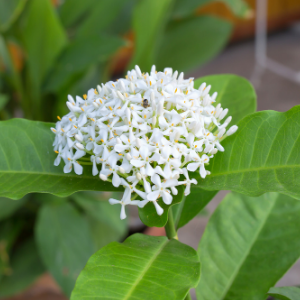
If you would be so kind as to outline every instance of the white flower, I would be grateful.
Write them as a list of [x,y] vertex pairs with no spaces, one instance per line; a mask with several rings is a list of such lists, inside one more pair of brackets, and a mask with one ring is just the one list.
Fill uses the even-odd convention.
[[235,125],[226,131],[227,127],[231,121],[231,116],[223,121],[229,110],[223,109],[220,104],[215,105],[217,94],[209,95],[211,86],[206,86],[204,82],[198,89],[194,88],[193,78],[184,79],[184,74],[167,68],[162,72],[157,72],[154,65],[149,73],[141,73],[141,69],[137,66],[132,70],[127,72],[126,78],[115,82],[111,81],[97,86],[97,89],[91,89],[82,98],[76,95],[76,101],[69,94],[67,104],[70,111],[67,115],[63,116],[52,130],[55,135],[53,146],[57,156],[54,163],[57,167],[63,160],[65,164],[64,173],[72,172],[73,167],[76,174],[82,174],[84,165],[92,165],[92,176],[98,175],[101,180],[112,182],[115,187],[122,185],[125,189],[122,200],[109,199],[110,204],[121,204],[121,219],[126,218],[125,205],[136,205],[141,208],[150,202],[155,208],[158,215],[162,215],[164,211],[157,201],[161,198],[165,205],[171,205],[173,201],[173,196],[178,194],[177,186],[182,185],[186,186],[184,194],[189,195],[192,184],[197,184],[196,179],[190,179],[188,171],[194,172],[199,169],[200,176],[204,178],[211,173],[204,168],[217,152],[225,150],[221,143],[228,136],[235,133],[237,129]]
[[121,210],[120,217],[122,220],[126,218],[125,206],[128,205],[139,205],[140,201],[136,200],[131,201],[131,190],[128,188],[126,188],[122,198],[120,201],[112,198],[109,199],[109,203],[113,205],[116,204],[121,204]]

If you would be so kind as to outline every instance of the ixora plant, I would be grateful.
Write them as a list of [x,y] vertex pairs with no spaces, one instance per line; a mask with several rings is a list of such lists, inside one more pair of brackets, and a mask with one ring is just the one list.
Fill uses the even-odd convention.
[[[264,111],[256,112],[256,97],[253,88],[245,79],[232,75],[209,76],[195,80],[188,79],[169,68],[159,73],[153,67],[149,73],[142,73],[137,66],[123,79],[100,85],[82,97],[68,97],[67,106],[70,112],[59,119],[56,125],[19,119],[0,122],[0,196],[18,200],[29,193],[45,193],[66,197],[78,191],[124,191],[122,199],[109,198],[110,205],[121,204],[121,220],[126,217],[125,205],[137,205],[140,218],[145,225],[165,227],[167,237],[152,237],[141,234],[133,234],[122,243],[113,242],[103,247],[91,256],[90,241],[84,218],[79,217],[83,210],[95,215],[94,207],[84,197],[68,203],[56,218],[44,208],[39,218],[36,240],[44,263],[72,300],[87,299],[191,299],[189,289],[196,288],[197,300],[262,300],[271,295],[279,299],[297,299],[300,291],[296,288],[274,288],[275,284],[300,256],[300,186],[299,182],[300,158],[300,107],[296,106],[287,112]],[[231,190],[211,217],[199,245],[198,252],[178,240],[177,230],[191,221],[220,190]],[[69,233],[64,244],[74,246],[68,256],[55,250],[52,246],[57,242],[52,232],[61,219]],[[69,212],[79,226],[75,227],[64,218]],[[76,264],[79,256],[86,264],[84,270]],[[54,212],[57,203],[51,203]],[[0,283],[9,281],[5,276]],[[228,128],[230,122],[236,124]],[[230,117],[224,118],[229,111]]]

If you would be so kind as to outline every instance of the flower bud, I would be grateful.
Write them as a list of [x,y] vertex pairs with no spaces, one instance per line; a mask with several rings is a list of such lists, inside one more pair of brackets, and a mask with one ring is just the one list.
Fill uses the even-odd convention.
[[83,140],[81,136],[77,134],[74,135],[76,136],[74,136],[77,141],[81,143],[83,142]]
[[217,148],[213,148],[210,152],[213,156],[215,154],[219,151],[218,150]]
[[214,92],[211,98],[212,102],[215,102],[216,99],[218,94],[217,92]]
[[178,75],[178,71],[176,70],[173,74],[172,79],[175,80],[176,80]]
[[217,138],[219,138],[220,139],[224,134],[226,130],[225,128],[222,128],[219,132],[217,136]]
[[75,146],[80,150],[85,150],[84,146],[80,143],[76,143]]
[[135,70],[137,74],[138,77],[142,77],[142,73],[138,65],[135,65]]
[[120,80],[118,81],[120,89],[124,92],[126,92],[126,88],[124,83],[123,80]]
[[70,102],[66,102],[68,108],[72,113],[73,111],[73,106]]
[[107,176],[105,176],[105,175],[100,173],[99,175],[100,179],[104,180],[102,181],[107,181]]
[[227,108],[223,110],[219,117],[219,120],[221,120],[225,117],[228,112],[228,109]]
[[99,105],[95,102],[92,103],[95,109],[99,108]]
[[202,92],[205,88],[206,87],[206,83],[204,83],[206,82],[202,83],[198,89],[198,90]]
[[203,93],[203,97],[204,97],[209,94],[211,87],[211,85],[210,85],[206,87]]
[[74,98],[70,95],[68,95],[68,98],[69,102],[73,103],[74,105],[75,103]]
[[123,102],[125,99],[121,92],[119,91],[117,91],[117,95]]
[[131,93],[132,93],[136,92],[134,90],[134,85],[131,81],[129,85],[129,86]]
[[120,173],[124,174],[125,172],[124,168],[120,166],[119,169]]
[[141,144],[141,142],[139,138],[138,137],[136,140],[136,144],[139,149],[142,145]]
[[156,116],[153,116],[152,119],[152,124],[154,128],[156,125],[157,120]]
[[97,90],[99,94],[101,93],[102,89],[100,85],[97,85]]
[[181,72],[178,78],[178,82],[182,81],[184,77],[184,73],[182,72]]
[[233,134],[237,131],[238,127],[239,126],[233,125],[234,126],[230,127],[226,134],[228,136],[232,135]]
[[142,178],[141,174],[139,172],[136,174],[136,178],[139,180],[143,179]]
[[159,116],[163,115],[164,109],[163,104],[164,106],[164,100],[160,100],[160,101],[157,108],[157,115]]
[[130,154],[128,153],[126,153],[125,156],[128,161],[130,161],[132,158]]
[[151,73],[155,73],[156,69],[156,66],[154,65],[152,65],[151,69]]

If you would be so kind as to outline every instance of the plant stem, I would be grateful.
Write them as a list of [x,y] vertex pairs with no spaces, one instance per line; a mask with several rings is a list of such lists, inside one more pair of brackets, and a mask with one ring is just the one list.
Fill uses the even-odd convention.
[[177,232],[175,228],[175,226],[173,214],[172,210],[170,207],[168,214],[168,220],[165,226],[165,228],[166,234],[169,239],[176,239],[178,240]]
[[190,292],[188,292],[187,297],[186,295],[185,300],[192,300],[192,298],[190,294]]

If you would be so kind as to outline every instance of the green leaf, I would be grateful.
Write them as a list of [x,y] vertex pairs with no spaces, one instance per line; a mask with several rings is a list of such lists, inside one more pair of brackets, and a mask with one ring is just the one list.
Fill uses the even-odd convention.
[[169,240],[165,237],[153,237],[140,234],[135,234],[127,239],[123,244],[116,243],[112,243],[101,249],[90,258],[86,266],[77,280],[75,288],[71,296],[71,300],[99,299],[143,299],[147,300],[154,299],[182,300],[185,296],[190,288],[195,287],[198,282],[200,274],[200,266],[199,259],[195,250],[188,246],[183,244],[176,240]]
[[35,244],[33,240],[28,240],[16,250],[15,254],[12,256],[11,267],[12,271],[9,276],[3,276],[0,282],[0,297],[6,297],[22,291],[41,275],[45,270],[43,265],[40,260]]
[[210,94],[218,92],[215,104],[221,103],[222,107],[230,109],[228,115],[232,116],[232,124],[235,124],[245,117],[247,115],[255,112],[257,105],[256,100],[257,96],[253,87],[249,81],[242,77],[230,74],[223,74],[219,75],[212,75],[199,78],[195,80],[194,87],[197,88],[204,82],[211,86]]
[[210,219],[200,242],[198,251],[201,263],[201,278],[197,290],[197,300],[265,300],[267,292],[300,257],[300,217],[300,201],[278,193],[268,193],[256,198],[252,198],[237,194],[230,194],[225,197]]
[[110,25],[115,19],[118,15],[122,8],[126,3],[128,1],[120,0],[97,0],[95,4],[93,9],[83,23],[78,29],[77,36],[83,37],[87,35],[100,33]]
[[108,202],[108,196],[105,196],[105,193],[77,193],[72,196],[78,205],[82,207],[87,215],[94,241],[96,246],[95,251],[110,243],[114,241],[118,241],[125,236],[128,230],[127,220],[121,220],[119,216],[120,214],[120,208],[116,206],[110,205]]
[[91,11],[99,0],[84,0],[86,1],[78,0],[65,0],[59,7],[59,16],[62,23],[65,27],[69,27],[73,25],[78,22],[80,23],[80,20],[84,20],[85,16],[86,15],[91,13]]
[[101,181],[98,176],[92,176],[92,172],[89,168],[85,168],[84,174],[79,176],[74,173],[64,174],[62,165],[57,167],[53,164],[56,154],[54,153],[52,144],[55,137],[49,128],[55,124],[30,121],[22,119],[14,119],[12,120],[0,122],[0,178],[2,178],[0,185],[0,197],[6,197],[14,199],[22,198],[26,194],[34,192],[49,193],[60,196],[66,196],[80,190],[103,191],[113,191],[118,190],[109,183]]
[[28,0],[8,0],[10,1],[4,0],[0,0],[0,32],[2,32],[7,31],[16,20],[22,12],[24,8],[27,1]]
[[0,111],[4,108],[7,103],[9,99],[8,95],[2,94],[0,94]]
[[[216,0],[191,0],[187,1],[183,0],[178,0],[175,2],[173,16],[176,18],[181,18],[186,17],[189,15],[193,14],[197,8],[203,6],[212,2],[216,2]],[[249,11],[249,7],[247,3],[245,1],[241,0],[219,0],[219,2],[222,2],[227,5],[229,9],[231,9],[233,13],[239,17],[245,17]]]
[[268,295],[275,297],[282,300],[299,300],[300,298],[300,289],[295,287],[273,287],[268,291]]
[[0,220],[2,220],[9,217],[17,210],[22,206],[23,206],[26,200],[25,198],[18,200],[18,201],[0,197]]
[[88,259],[94,253],[94,246],[87,219],[82,215],[69,203],[62,201],[62,204],[44,205],[38,214],[38,219],[36,229],[36,238],[40,254],[46,267],[51,273],[66,295],[69,295],[74,287],[78,275],[85,265]]
[[263,111],[252,114],[246,117],[238,123],[239,129],[235,134],[227,138],[222,144],[225,149],[225,152],[217,154],[209,167],[211,174],[204,179],[198,179],[198,187],[209,190],[230,190],[253,196],[257,196],[267,192],[278,192],[300,198],[300,157],[299,153],[300,143],[300,106],[297,106],[284,113],[273,111]]
[[167,222],[168,218],[168,212],[170,208],[174,205],[179,203],[183,200],[184,196],[184,190],[182,186],[178,186],[177,189],[178,191],[178,195],[174,196],[173,194],[173,200],[171,205],[167,205],[162,201],[162,197],[156,202],[163,208],[164,212],[160,217],[157,213],[153,203],[151,202],[147,203],[145,207],[143,208],[139,208],[139,216],[141,220],[146,226],[153,227],[164,227]]
[[173,209],[176,227],[178,229],[182,227],[198,215],[201,210],[212,200],[218,191],[207,191],[197,188],[199,189],[192,189],[190,194],[188,196],[184,197],[182,201],[177,205],[173,206]]
[[86,70],[90,66],[99,62],[107,60],[113,53],[117,51],[119,47],[125,45],[125,41],[118,37],[112,36],[89,35],[77,39],[68,45],[60,56],[47,80],[45,89],[48,91],[55,91],[71,80],[77,74]]
[[225,46],[231,34],[232,26],[229,22],[212,16],[202,16],[179,21],[175,21],[169,24],[164,34],[162,42],[159,48],[156,60],[157,69],[162,70],[166,67],[171,67],[176,70],[183,71],[194,69],[216,56]]
[[[134,67],[134,65],[139,65],[142,71],[149,71],[154,61],[155,56],[157,48],[158,41],[162,38],[162,33],[167,20],[168,12],[170,9],[173,0],[142,0],[144,1],[139,1],[134,10],[133,15],[133,28],[135,35],[135,52],[129,67],[130,68]],[[172,49],[172,55],[174,55],[174,49]]]
[[21,34],[27,55],[28,66],[33,88],[39,92],[40,86],[43,79],[47,73],[54,64],[55,60],[67,42],[65,32],[58,19],[50,0],[31,0],[28,4],[28,10]]

